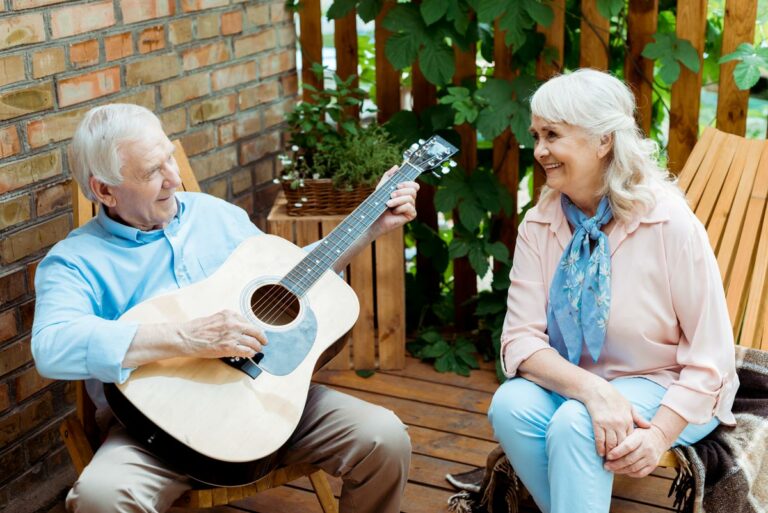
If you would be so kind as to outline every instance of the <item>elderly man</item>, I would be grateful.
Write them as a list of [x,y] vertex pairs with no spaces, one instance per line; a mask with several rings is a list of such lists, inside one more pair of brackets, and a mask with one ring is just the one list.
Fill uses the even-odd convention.
[[[267,342],[263,333],[239,314],[228,311],[178,324],[131,324],[116,320],[132,306],[155,295],[189,285],[212,274],[244,239],[261,234],[242,209],[205,194],[174,192],[181,184],[172,145],[155,114],[139,106],[116,104],[90,109],[80,124],[72,141],[74,177],[88,198],[102,204],[97,217],[56,245],[39,265],[35,281],[37,300],[31,348],[40,374],[57,379],[86,379],[101,418],[110,418],[100,382],[124,382],[136,366],[181,355],[202,358],[253,357]],[[391,411],[315,384],[310,388],[307,405],[282,461],[286,464],[309,462],[344,480],[340,503],[341,512],[398,513],[410,461],[410,442],[404,426]],[[66,504],[70,512],[157,512],[166,510],[194,482],[151,453],[116,423],[110,422],[107,438],[69,493]],[[387,210],[370,228],[360,244],[348,251],[334,268],[340,272],[357,251],[378,236],[415,218],[416,183],[404,182],[391,195]]]

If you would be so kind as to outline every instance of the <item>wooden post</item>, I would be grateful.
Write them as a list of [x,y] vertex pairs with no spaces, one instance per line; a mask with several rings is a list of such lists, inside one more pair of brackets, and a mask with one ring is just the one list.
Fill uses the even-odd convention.
[[625,79],[633,91],[637,106],[636,118],[647,137],[650,133],[652,118],[652,87],[654,62],[641,56],[642,52],[646,45],[652,41],[652,35],[656,32],[658,13],[658,0],[634,0],[629,2],[628,25],[628,42],[629,50],[625,59]]
[[[347,80],[351,75],[355,77],[352,83],[353,87],[358,87],[359,81],[357,69],[358,63],[358,46],[356,26],[356,12],[353,8],[350,13],[341,18],[335,20],[334,41],[336,51],[337,75],[343,80]],[[359,106],[349,106],[344,109],[348,116],[355,118],[359,115]]]
[[[379,366],[382,370],[401,369],[405,368],[405,292],[404,281],[405,269],[403,228],[392,231],[379,238],[374,244],[376,268],[376,295],[378,318],[378,334]],[[356,348],[352,356],[357,357]],[[354,367],[359,368],[356,359]]]
[[[735,60],[721,64],[720,69],[720,79],[718,87],[717,126],[721,130],[739,135],[745,135],[749,95],[749,91],[742,91],[737,87],[733,78],[733,71],[736,65]],[[753,43],[757,10],[757,0],[727,0],[725,8],[725,12],[722,47],[722,56],[735,51],[738,45],[745,42]]]
[[[494,139],[493,148],[493,168],[501,183],[511,194],[513,202],[513,208],[511,216],[501,215],[501,229],[499,239],[503,243],[513,252],[517,234],[517,194],[519,186],[519,144],[508,127],[502,134]],[[495,34],[494,43],[494,49],[495,77],[500,79],[511,80],[516,76],[511,69],[510,63],[511,53],[505,42],[505,34],[496,19],[494,30]]]
[[391,33],[383,27],[383,21],[390,9],[396,5],[395,0],[385,0],[382,9],[376,18],[375,23],[376,94],[376,101],[378,108],[378,114],[377,118],[380,124],[386,122],[392,115],[401,110],[400,95],[400,72],[392,67],[385,55],[385,44]]
[[[698,73],[694,73],[682,65],[679,78],[672,86],[671,99],[670,128],[668,152],[668,164],[671,171],[677,173],[681,170],[698,138],[698,126],[702,75],[701,68]],[[678,0],[677,15],[677,38],[688,40],[697,51],[699,56],[703,55],[707,9],[707,0]]]
[[[470,265],[467,256],[454,260],[454,302],[456,325],[461,330],[470,329],[475,323],[470,309],[464,304],[477,293],[476,275]],[[461,148],[457,161],[466,172],[471,174],[477,166],[477,137],[476,130],[470,125],[466,123],[455,127],[461,138]],[[467,80],[476,80],[476,47],[473,43],[467,51],[462,51],[454,45],[454,51],[456,62],[456,70],[453,83],[458,85]],[[457,217],[459,211],[455,210],[453,215]]]
[[[302,79],[303,83],[309,84],[319,89],[322,88],[322,81],[317,79],[311,68],[314,63],[322,63],[322,48],[321,17],[320,0],[303,0],[300,12],[300,39],[302,58]],[[303,95],[303,101],[310,101],[312,92],[304,88]]]
[[598,10],[596,0],[582,0],[581,5],[582,16],[581,20],[580,29],[581,34],[580,41],[580,67],[586,67],[604,70],[608,69],[608,61],[609,59],[608,48],[610,28],[610,21],[601,15]]

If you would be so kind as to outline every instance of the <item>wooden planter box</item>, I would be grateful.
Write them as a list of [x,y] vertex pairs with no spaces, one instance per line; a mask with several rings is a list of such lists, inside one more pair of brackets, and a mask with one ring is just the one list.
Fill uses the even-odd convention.
[[[397,229],[382,237],[361,252],[348,266],[345,277],[357,294],[360,302],[360,315],[350,334],[346,347],[325,367],[332,369],[402,369],[405,364],[405,343],[404,246],[402,229]],[[330,233],[346,216],[341,215],[289,216],[286,210],[286,198],[280,193],[268,217],[267,228],[268,233],[280,236],[302,247],[318,240]]]

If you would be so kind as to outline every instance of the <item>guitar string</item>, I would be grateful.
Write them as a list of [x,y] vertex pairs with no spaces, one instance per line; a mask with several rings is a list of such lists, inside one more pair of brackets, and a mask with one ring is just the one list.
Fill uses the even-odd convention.
[[[359,214],[363,220],[373,209],[365,210],[366,201],[332,231],[324,240],[330,253],[315,255],[315,267],[307,267],[306,274],[298,271],[304,262],[323,246],[316,248],[298,264],[292,268],[279,283],[287,282],[287,285],[294,285],[298,290],[293,292],[284,283],[280,288],[271,290],[250,306],[254,312],[266,302],[272,302],[272,307],[263,314],[263,320],[269,324],[274,323],[294,302],[294,296],[302,296],[310,287],[343,253],[338,249],[345,246],[348,248],[354,240],[358,238],[362,227],[366,228],[374,221],[361,221],[356,218]],[[392,178],[395,182],[395,186],[399,183],[415,178],[422,172],[419,165],[411,164],[410,160],[403,163],[401,168],[403,180],[399,180],[398,172]],[[334,232],[341,228],[347,228],[348,232],[341,232],[340,237],[334,237]],[[385,194],[381,194],[380,201],[389,201]],[[415,176],[410,177],[408,172],[414,170],[418,171]],[[347,233],[353,233],[354,228],[358,233],[349,237]],[[430,159],[423,159],[418,163],[422,165]],[[290,275],[299,273],[298,280]],[[317,267],[323,268],[322,272],[317,272]],[[370,198],[383,190],[379,189]],[[390,188],[388,192],[390,193],[396,188]],[[364,212],[357,212],[362,208]]]
[[[267,302],[272,302],[272,308],[263,314],[263,320],[271,325],[292,305],[294,296],[302,296],[322,275],[344,252],[339,249],[346,246],[347,250],[363,231],[361,228],[367,228],[372,222],[369,217],[367,221],[358,220],[358,214],[363,220],[373,209],[365,209],[367,200],[341,223],[324,239],[324,244],[329,247],[318,246],[287,273],[280,283],[287,282],[287,285],[292,285],[299,290],[292,291],[285,284],[277,290],[273,289],[250,306],[254,310]],[[397,184],[419,175],[421,171],[407,161],[401,168],[402,172],[399,177],[397,173],[392,177],[395,187],[390,187],[388,191],[382,188],[374,192],[371,199],[378,193],[380,202],[388,201],[387,195],[395,190]],[[306,260],[313,256],[317,257],[314,264],[308,264],[305,273],[299,271]],[[345,227],[347,232],[341,231],[338,236],[334,236],[334,232]],[[415,169],[417,173],[414,177],[410,177],[408,171]],[[313,255],[322,249],[328,252]],[[317,268],[323,268],[322,272],[318,272]],[[299,274],[297,279],[291,275]]]

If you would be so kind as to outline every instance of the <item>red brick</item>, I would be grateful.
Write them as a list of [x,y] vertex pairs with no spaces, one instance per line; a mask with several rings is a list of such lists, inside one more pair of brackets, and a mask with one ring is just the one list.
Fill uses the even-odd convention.
[[263,78],[294,69],[296,68],[295,55],[295,51],[291,50],[287,50],[282,52],[261,57],[259,64],[259,76]]
[[20,421],[21,433],[27,433],[38,427],[45,422],[49,421],[54,412],[52,392],[47,392],[40,397],[29,402],[24,406],[19,415]]
[[234,195],[239,194],[253,187],[253,178],[252,174],[251,169],[247,168],[236,172],[232,177],[232,191]]
[[8,385],[3,383],[4,384],[0,384],[0,412],[4,411],[10,407],[10,398],[9,389]]
[[233,114],[236,106],[236,96],[234,93],[227,96],[208,98],[189,107],[190,122],[193,124],[198,124],[218,119]]
[[243,14],[241,10],[237,10],[222,14],[221,27],[222,35],[230,35],[242,32],[243,26]]
[[130,63],[126,65],[126,82],[128,86],[133,86],[156,82],[179,75],[181,70],[176,52],[161,55]]
[[107,61],[110,61],[120,59],[132,55],[133,51],[132,46],[132,35],[129,31],[125,33],[109,36],[104,39],[105,53]]
[[54,151],[0,166],[0,194],[12,190],[53,177],[61,173],[62,169],[58,151]]
[[235,133],[235,121],[228,121],[217,126],[218,137],[220,146],[224,146],[232,143],[237,140]]
[[181,2],[182,10],[185,12],[189,12],[202,10],[226,5],[229,3],[228,0],[182,0]]
[[196,22],[196,37],[199,39],[205,39],[215,37],[219,35],[220,29],[219,27],[220,17],[218,13],[211,13],[198,16]]
[[292,111],[293,102],[289,100],[289,101],[278,103],[267,107],[264,111],[264,128],[269,128],[284,122],[286,113]]
[[66,62],[63,47],[52,47],[34,53],[32,57],[33,67],[33,78],[40,78],[64,71],[66,68]]
[[35,393],[41,390],[47,386],[53,383],[53,380],[45,378],[39,375],[35,368],[33,367],[16,377],[15,380],[16,402],[21,402]]
[[0,50],[17,46],[41,42],[45,41],[45,27],[42,13],[35,13],[15,16],[7,16],[0,20]]
[[19,315],[21,323],[21,328],[22,332],[29,332],[32,327],[34,316],[35,301],[34,299],[19,305]]
[[239,95],[239,104],[241,109],[248,109],[261,104],[273,101],[279,97],[278,82],[276,81],[269,81],[250,88],[242,89]]
[[139,52],[143,54],[159,50],[165,48],[164,26],[155,26],[143,30],[140,34],[138,44]]
[[185,44],[193,39],[192,22],[191,18],[185,18],[180,20],[177,20],[169,24],[169,34],[170,42],[175,45]]
[[15,10],[20,10],[50,5],[60,3],[67,1],[68,0],[12,0],[12,8]]
[[[23,451],[23,447],[19,445],[15,448],[9,449],[0,456],[0,480],[5,481],[20,474],[25,470],[27,465],[25,456]],[[16,415],[0,421],[0,446],[6,447],[4,440],[9,441],[16,438],[20,430],[20,420]]]
[[[15,308],[0,313],[0,342],[4,342],[18,335],[18,329],[17,312]],[[16,363],[23,358],[16,356],[16,351],[22,348],[13,349],[16,345],[12,345],[0,350],[0,375],[6,374],[9,371],[23,364],[24,362]]]
[[99,46],[98,41],[94,39],[73,44],[70,47],[70,61],[73,66],[78,67],[90,66],[98,63],[99,59]]
[[186,134],[180,138],[183,146],[189,156],[196,155],[208,151],[216,146],[214,129],[212,126],[208,126],[200,130]]
[[272,23],[277,23],[290,20],[292,15],[291,11],[287,10],[285,6],[285,2],[273,2],[270,7],[270,19]]
[[0,57],[0,86],[6,85],[22,81],[25,79],[25,73],[24,56],[20,54],[4,57]]
[[20,152],[20,145],[17,127],[12,125],[0,129],[0,160],[16,154]]
[[294,47],[296,40],[296,34],[295,29],[293,25],[286,25],[278,28],[278,41],[279,45],[286,47]]
[[122,0],[121,7],[123,18],[123,22],[126,24],[152,19],[169,16],[175,14],[175,4],[174,0]]
[[63,239],[71,229],[69,215],[63,215],[6,236],[0,242],[0,263],[6,265],[17,261],[50,246]]
[[29,291],[32,295],[34,292],[34,281],[36,273],[36,270],[39,264],[40,260],[36,260],[38,261],[30,262],[27,266],[27,280]]
[[29,121],[26,126],[28,144],[33,148],[37,148],[55,142],[71,138],[78,124],[84,115],[91,107],[87,107],[49,115],[41,118]]
[[71,202],[71,191],[70,182],[65,182],[37,191],[35,194],[36,215],[39,217],[45,216],[53,212],[70,206]]
[[253,62],[246,62],[224,68],[218,69],[211,74],[212,85],[214,90],[219,90],[224,89],[255,80],[256,78],[256,64]]
[[0,93],[0,121],[50,109],[53,108],[53,85],[50,81],[22,89]]
[[233,200],[233,203],[241,208],[246,211],[249,215],[253,215],[254,209],[254,205],[253,194],[247,194]]
[[193,48],[182,53],[183,63],[185,70],[190,70],[223,62],[230,60],[231,56],[228,46],[222,40],[215,43]]
[[84,7],[80,5],[55,9],[51,13],[51,30],[53,38],[61,38],[96,31],[111,26],[115,24],[115,16],[112,0],[107,0],[96,3],[89,3],[87,6],[87,15],[83,11]]
[[295,96],[298,92],[298,77],[296,73],[291,74],[280,77],[280,81],[282,86],[283,94],[285,96]]
[[64,107],[72,105],[116,93],[120,91],[120,70],[119,66],[91,72],[71,78],[58,81],[58,90],[59,106]]
[[220,175],[237,167],[237,149],[233,146],[197,158],[191,159],[190,163],[198,180],[203,181]]
[[257,162],[254,166],[255,184],[261,184],[272,181],[276,175],[274,165],[274,159],[268,158]]
[[27,293],[26,281],[25,280],[26,274],[24,270],[19,270],[3,275],[5,276],[0,277],[0,305],[8,303],[17,299]]
[[252,35],[245,36],[237,39],[234,42],[235,57],[238,58],[274,48],[277,44],[276,31],[270,28]]
[[250,5],[246,7],[246,26],[251,28],[270,24],[269,15],[269,5],[265,4],[260,5]]
[[17,197],[0,202],[0,229],[4,229],[29,220],[31,217],[31,213],[29,199],[29,195],[25,194]]
[[235,135],[237,139],[243,139],[248,136],[262,131],[262,126],[260,112],[254,111],[238,114],[235,124]]
[[201,97],[210,94],[210,79],[208,73],[200,73],[164,83],[160,85],[162,102],[164,107],[172,106],[192,99]]
[[[155,112],[155,92],[154,88],[144,88],[143,90],[122,96],[119,96],[113,99],[116,102],[140,105],[151,111]],[[136,88],[135,90],[140,88]]]
[[174,110],[165,112],[159,115],[164,130],[166,134],[175,134],[184,131],[187,127],[187,123],[186,108],[179,108]]
[[226,200],[228,199],[228,187],[227,180],[228,179],[224,178],[219,180],[207,183],[204,188],[206,193],[219,198]]
[[279,132],[271,132],[249,141],[241,143],[240,154],[240,164],[245,165],[251,162],[258,160],[268,154],[276,152],[281,149],[280,138]]

